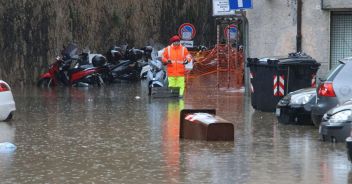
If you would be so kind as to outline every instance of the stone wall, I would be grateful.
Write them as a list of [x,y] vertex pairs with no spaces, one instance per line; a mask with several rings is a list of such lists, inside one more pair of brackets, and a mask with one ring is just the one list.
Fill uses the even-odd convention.
[[47,70],[48,66],[60,52],[62,46],[73,41],[83,48],[87,47],[92,51],[103,53],[112,45],[126,43],[138,47],[146,45],[161,44],[165,45],[170,36],[177,33],[177,29],[182,23],[189,22],[195,25],[197,32],[194,44],[207,44],[215,41],[215,31],[214,20],[212,16],[212,1],[196,0],[114,0],[40,0],[36,1],[22,0],[5,0],[0,2],[0,79],[6,80],[12,85],[23,85],[35,83],[41,73]]

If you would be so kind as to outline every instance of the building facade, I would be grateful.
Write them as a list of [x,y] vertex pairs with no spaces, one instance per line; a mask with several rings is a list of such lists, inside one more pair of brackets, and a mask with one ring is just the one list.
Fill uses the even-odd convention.
[[[352,56],[352,0],[302,0],[301,30],[302,36],[302,51],[316,59],[321,65],[319,75],[325,74],[330,68],[335,66],[339,59],[346,57]],[[297,5],[299,0],[263,0],[259,1],[253,1],[253,9],[248,10],[247,14],[249,29],[249,39],[248,48],[250,57],[279,56],[286,55],[292,52],[296,52],[297,22]]]

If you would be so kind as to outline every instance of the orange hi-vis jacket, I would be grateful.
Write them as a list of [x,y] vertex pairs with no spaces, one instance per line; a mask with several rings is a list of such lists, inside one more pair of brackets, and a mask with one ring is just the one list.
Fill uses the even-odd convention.
[[165,64],[169,60],[171,60],[171,64],[168,64],[167,67],[167,72],[168,76],[174,77],[183,76],[185,75],[185,70],[184,61],[186,60],[190,61],[191,57],[187,49],[183,46],[182,45],[176,46],[171,45],[171,46],[166,47],[163,52],[163,56],[162,60]]

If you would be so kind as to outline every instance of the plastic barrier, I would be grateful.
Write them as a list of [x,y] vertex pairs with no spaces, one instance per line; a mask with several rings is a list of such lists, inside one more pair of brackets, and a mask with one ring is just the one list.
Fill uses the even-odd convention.
[[193,68],[187,75],[187,81],[191,81],[189,79],[201,77],[213,74],[217,74],[218,78],[216,82],[213,86],[219,85],[226,86],[234,86],[236,87],[243,86],[244,70],[244,53],[242,49],[238,49],[226,44],[219,44],[210,50],[203,50],[196,52],[191,52],[192,56],[194,59],[194,63]]
[[17,147],[13,144],[8,142],[2,142],[4,143],[0,143],[0,153],[7,153],[15,151]]

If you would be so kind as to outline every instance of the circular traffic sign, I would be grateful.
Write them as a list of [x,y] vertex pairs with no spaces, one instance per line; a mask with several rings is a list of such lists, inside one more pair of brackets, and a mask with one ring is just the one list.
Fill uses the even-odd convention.
[[191,40],[195,37],[196,33],[196,29],[195,29],[194,25],[193,25],[189,23],[185,23],[181,25],[178,30],[178,34],[182,40]]
[[226,28],[225,26],[224,33],[226,39],[235,40],[238,38],[239,32],[239,31],[236,25],[234,24],[230,24],[232,25],[228,25]]

